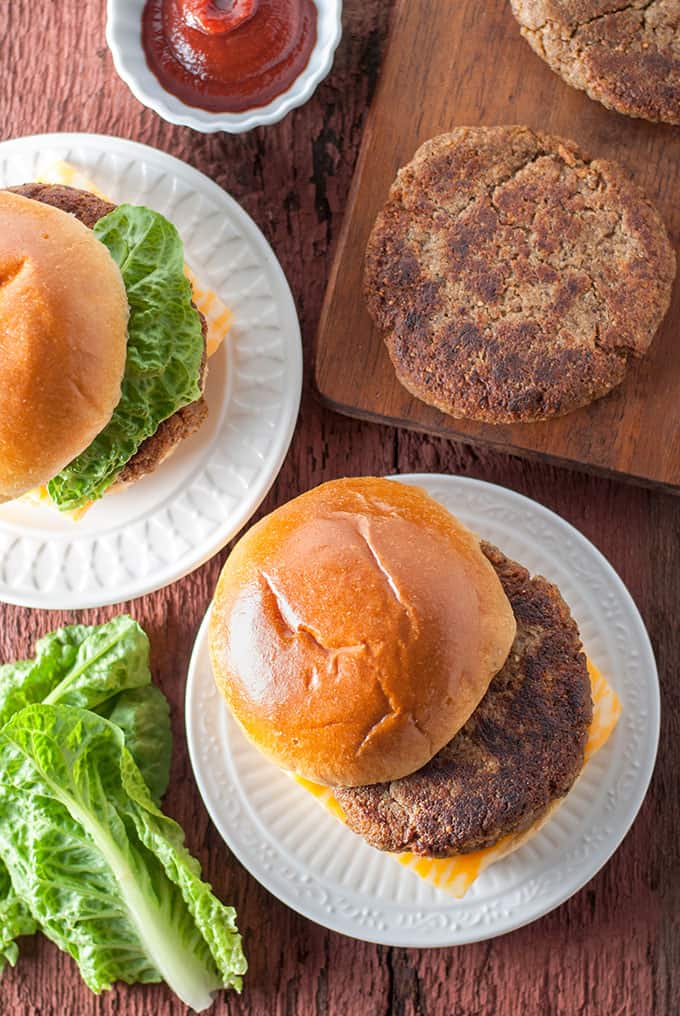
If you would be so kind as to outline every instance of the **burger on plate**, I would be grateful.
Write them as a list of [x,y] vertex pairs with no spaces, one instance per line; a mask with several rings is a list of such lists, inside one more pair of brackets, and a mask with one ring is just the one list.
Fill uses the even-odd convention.
[[206,321],[193,302],[191,285],[185,275],[183,245],[175,226],[150,208],[125,204],[116,206],[90,192],[60,185],[32,183],[0,191],[0,380],[3,396],[0,406],[0,501],[39,491],[60,510],[78,514],[109,491],[152,472],[182,440],[202,425],[207,413],[203,393],[206,375]]
[[478,538],[420,488],[385,479],[361,478],[329,482],[293,500],[260,521],[238,543],[224,566],[215,594],[210,623],[210,652],[215,679],[240,727],[262,753],[332,805],[333,812],[374,847],[405,859],[462,860],[450,870],[474,874],[527,840],[566,795],[583,769],[594,726],[592,683],[577,627],[558,589]]

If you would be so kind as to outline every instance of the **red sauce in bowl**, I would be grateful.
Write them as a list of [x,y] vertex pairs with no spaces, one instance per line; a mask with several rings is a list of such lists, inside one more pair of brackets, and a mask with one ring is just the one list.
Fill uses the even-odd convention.
[[142,17],[142,41],[148,65],[165,89],[187,104],[214,112],[239,112],[265,105],[288,88],[305,68],[316,41],[317,29],[317,12],[313,0],[147,0]]

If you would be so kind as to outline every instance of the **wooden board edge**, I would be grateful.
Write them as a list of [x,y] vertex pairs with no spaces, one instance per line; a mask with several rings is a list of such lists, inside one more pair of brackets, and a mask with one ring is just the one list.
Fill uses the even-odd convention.
[[456,434],[444,428],[433,425],[428,426],[413,420],[406,420],[372,412],[355,406],[348,406],[338,402],[318,388],[316,379],[311,391],[322,406],[347,417],[374,424],[428,434],[471,447],[481,447],[502,453],[544,464],[621,482],[626,482],[639,487],[680,497],[680,484],[676,485],[579,461],[552,455],[531,449],[521,448],[503,441],[476,435],[472,437],[464,433]]

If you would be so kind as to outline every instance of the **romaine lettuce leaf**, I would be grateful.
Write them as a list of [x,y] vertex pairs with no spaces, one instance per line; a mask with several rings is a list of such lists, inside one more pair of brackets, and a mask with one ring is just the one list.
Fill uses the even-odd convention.
[[148,637],[139,624],[127,615],[121,615],[104,624],[96,626],[68,626],[46,635],[36,643],[36,659],[6,664],[0,667],[0,726],[22,707],[35,702],[63,703],[91,709],[121,691],[150,684]]
[[[35,659],[0,665],[0,726],[26,705],[37,702],[60,702],[98,709],[122,728],[128,747],[148,784],[153,800],[158,804],[167,787],[172,746],[168,704],[162,692],[150,683],[148,638],[142,628],[129,616],[121,615],[100,626],[69,626],[48,634],[37,642]],[[0,860],[0,973],[8,960],[13,966],[18,954],[16,936],[34,933],[38,929],[26,906],[13,889],[9,873]]]
[[97,222],[93,232],[106,245],[120,269],[126,289],[130,310],[127,356],[120,400],[109,423],[90,445],[48,484],[49,496],[61,510],[75,510],[102,496],[146,438],[154,434],[161,422],[182,407],[200,397],[199,373],[204,347],[199,314],[192,304],[192,289],[184,274],[184,254],[182,241],[175,227],[160,214],[145,207],[123,204]]
[[8,962],[14,966],[18,957],[18,947],[15,940],[18,936],[34,934],[38,930],[37,924],[26,905],[14,891],[7,868],[0,861],[0,974]]
[[200,877],[200,868],[184,847],[182,830],[156,808],[118,727],[89,711],[62,705],[31,705],[12,718],[0,733],[0,854],[12,873],[13,885],[47,936],[76,959],[86,983],[97,993],[117,980],[132,982],[165,980],[186,1004],[199,1011],[211,1004],[211,992],[225,986],[239,988],[246,967],[233,909],[220,904]]
[[133,757],[155,804],[159,805],[168,787],[172,748],[172,741],[168,703],[166,697],[155,685],[150,684],[145,687],[136,688],[122,692],[97,711],[123,731],[126,745]]

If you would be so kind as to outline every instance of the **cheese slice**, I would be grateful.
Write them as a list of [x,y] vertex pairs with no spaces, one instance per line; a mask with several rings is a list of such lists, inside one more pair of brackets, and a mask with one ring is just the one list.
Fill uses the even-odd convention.
[[[47,485],[40,485],[25,493],[20,499],[28,503],[55,509],[55,505],[49,494]],[[69,517],[74,521],[78,521],[84,516],[94,503],[93,501],[89,501],[80,508],[60,512],[60,514]]]
[[[219,348],[230,330],[233,322],[233,314],[214,291],[203,287],[190,267],[185,263],[184,272],[192,287],[194,303],[205,318],[207,326],[206,341],[206,354],[209,359]],[[76,167],[63,160],[55,160],[41,176],[37,182],[48,184],[57,184],[86,190],[106,201],[111,201],[91,180]],[[24,495],[25,499],[33,503],[54,507],[46,485],[41,485]],[[61,512],[77,521],[87,512],[94,502],[90,502],[79,509]]]
[[[534,835],[560,805],[561,800],[554,803],[541,818],[528,829],[519,834],[505,836],[492,847],[443,859],[424,858],[409,852],[388,855],[437,888],[459,899],[463,897],[480,874],[488,867],[519,847]],[[587,662],[593,702],[593,716],[585,749],[584,768],[588,761],[607,741],[615,728],[621,713],[621,703],[615,692],[589,659]],[[331,789],[294,775],[295,780],[312,795],[335,817],[344,823],[345,816]]]

